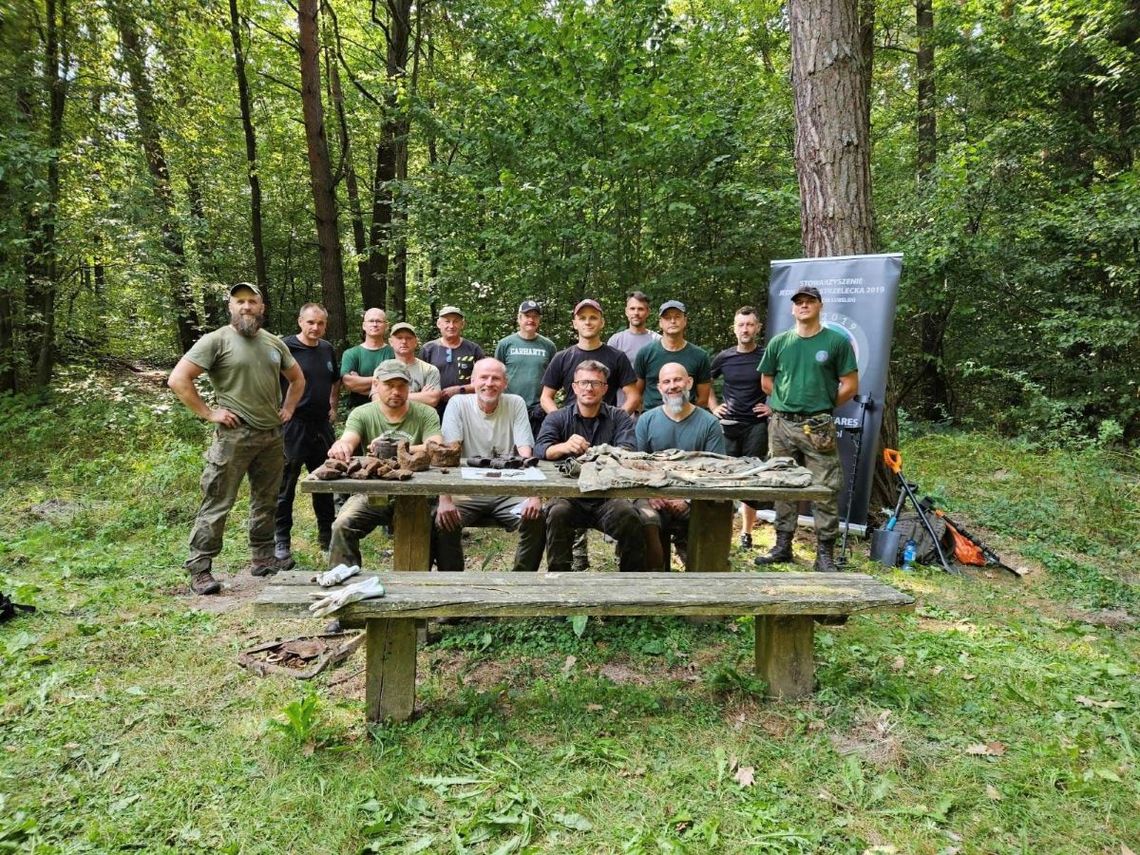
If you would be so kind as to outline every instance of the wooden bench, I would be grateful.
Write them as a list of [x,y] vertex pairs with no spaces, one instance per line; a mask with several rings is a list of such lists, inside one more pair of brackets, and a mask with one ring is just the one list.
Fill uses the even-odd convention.
[[[853,615],[877,611],[905,611],[913,608],[913,598],[867,575],[851,574],[718,572],[714,573],[571,573],[553,574],[376,572],[386,590],[385,597],[348,604],[335,615],[345,627],[366,627],[366,716],[369,722],[402,721],[413,715],[415,695],[417,620],[433,617],[487,617],[701,615],[708,616],[755,614],[755,665],[773,697],[795,698],[809,695],[814,689],[813,635],[816,617]],[[276,575],[255,600],[256,612],[306,618],[313,593],[323,590],[308,581],[311,574],[295,572]]]

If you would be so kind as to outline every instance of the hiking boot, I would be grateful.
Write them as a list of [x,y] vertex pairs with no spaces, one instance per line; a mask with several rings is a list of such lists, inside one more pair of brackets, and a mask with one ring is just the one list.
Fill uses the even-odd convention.
[[751,533],[747,532],[743,532],[740,536],[740,548],[743,550],[749,550],[753,548],[753,542]]
[[817,556],[812,569],[816,572],[824,572],[828,573],[839,572],[839,569],[835,563],[834,558],[834,540],[817,540]]
[[211,595],[219,593],[222,587],[221,583],[213,577],[210,568],[204,569],[192,570],[190,574],[191,578],[190,583],[190,587],[193,593],[200,595]]
[[769,552],[754,559],[754,563],[759,566],[781,563],[793,563],[792,543],[794,532],[777,532],[775,543]]
[[295,568],[295,562],[291,557],[286,559],[280,559],[275,557],[270,559],[254,559],[250,566],[250,574],[256,577],[263,577],[273,575],[279,572],[289,570]]

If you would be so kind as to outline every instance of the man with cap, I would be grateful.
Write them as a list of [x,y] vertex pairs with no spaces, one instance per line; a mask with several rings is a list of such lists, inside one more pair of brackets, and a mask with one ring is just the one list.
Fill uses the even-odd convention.
[[[328,457],[347,462],[356,454],[363,454],[373,440],[384,434],[409,442],[413,453],[422,450],[430,439],[442,440],[439,418],[432,406],[410,400],[411,373],[406,363],[394,358],[381,363],[374,372],[372,401],[350,411],[342,437],[329,449]],[[393,503],[400,499],[376,495],[354,494],[347,499],[333,523],[329,557],[329,568],[342,564],[362,566],[362,558],[359,546],[360,540],[379,526],[393,524]]]
[[[454,396],[448,404],[442,429],[444,442],[462,441],[463,456],[492,458],[517,454],[523,457],[532,457],[534,443],[524,402],[520,396],[505,393],[507,383],[505,367],[497,360],[485,357],[474,365],[471,379],[475,394]],[[461,536],[463,527],[490,523],[520,534],[512,571],[536,572],[541,562],[545,537],[541,500],[536,497],[466,496],[441,495],[437,506],[435,532],[435,559],[440,572],[457,572],[465,570]]]
[[[769,452],[772,457],[792,457],[812,472],[814,483],[830,487],[833,497],[812,503],[817,543],[816,572],[835,572],[834,543],[838,533],[837,495],[842,483],[842,469],[837,448],[832,410],[851,399],[858,392],[858,365],[848,336],[821,324],[822,297],[817,287],[801,285],[791,297],[795,326],[770,340],[758,367],[771,411],[769,430]],[[776,502],[776,543],[768,553],[755,559],[755,564],[764,565],[793,561],[792,543],[797,521],[797,506],[793,501]]]
[[373,373],[380,362],[393,357],[393,350],[385,341],[388,324],[386,313],[383,309],[371,308],[364,313],[362,326],[364,334],[364,342],[345,351],[341,360],[341,373],[343,385],[349,390],[349,408],[360,406],[368,402],[372,387]]
[[409,400],[425,404],[435,408],[442,394],[440,373],[438,368],[414,355],[418,344],[418,336],[413,326],[406,322],[400,322],[391,327],[389,338],[390,344],[394,352],[394,357],[407,367],[409,374]]
[[[221,551],[225,523],[243,477],[248,476],[250,484],[249,538],[252,555],[251,573],[257,577],[273,573],[284,567],[274,556],[274,518],[284,453],[282,425],[290,420],[306,386],[301,367],[278,337],[262,329],[265,307],[260,290],[250,283],[238,283],[229,290],[230,324],[202,337],[175,365],[167,384],[190,411],[217,426],[201,482],[203,497],[191,534],[189,556],[185,564],[194,594],[216,594],[222,587],[212,574],[212,559]],[[207,372],[216,396],[217,406],[207,405],[196,388],[195,379]],[[280,376],[289,382],[282,401]]]
[[[336,419],[340,388],[340,375],[332,346],[322,338],[327,324],[327,311],[317,303],[306,303],[301,307],[298,319],[299,333],[284,338],[283,342],[300,366],[305,378],[305,389],[290,421],[285,424],[283,437],[285,457],[281,485],[277,499],[275,534],[275,557],[282,562],[291,562],[291,537],[295,491],[303,466],[311,472],[323,464],[334,438],[333,425]],[[335,512],[332,494],[313,493],[312,499],[321,551],[327,551]]]
[[[733,329],[737,344],[718,353],[712,360],[711,375],[714,380],[723,377],[723,401],[718,401],[714,390],[710,391],[709,410],[718,417],[725,436],[727,452],[730,456],[764,458],[767,454],[767,433],[769,409],[757,369],[765,349],[758,344],[760,324],[756,309],[751,306],[743,306],[735,312]],[[742,524],[741,549],[752,549],[752,532],[756,519],[756,510],[749,503],[741,503]]]
[[662,367],[668,363],[678,363],[685,367],[687,374],[693,381],[692,401],[699,407],[707,407],[711,384],[711,364],[708,354],[703,348],[686,341],[687,311],[685,304],[677,300],[670,300],[661,304],[659,311],[659,324],[662,338],[647,345],[639,351],[634,361],[634,369],[638,379],[638,386],[643,395],[642,405],[645,411],[660,405],[662,401],[657,382]]
[[533,434],[537,435],[545,415],[540,403],[543,375],[557,348],[551,340],[538,332],[541,320],[542,309],[535,300],[525,300],[520,304],[517,317],[518,332],[499,340],[493,356],[506,366],[509,391],[522,397],[527,406]]
[[442,420],[448,402],[455,396],[476,391],[471,383],[472,370],[475,363],[486,357],[483,350],[477,343],[462,338],[462,332],[466,325],[464,313],[457,306],[447,305],[441,308],[436,324],[441,334],[439,338],[427,343],[422,349],[420,358],[437,367],[441,375],[441,397],[435,407]]

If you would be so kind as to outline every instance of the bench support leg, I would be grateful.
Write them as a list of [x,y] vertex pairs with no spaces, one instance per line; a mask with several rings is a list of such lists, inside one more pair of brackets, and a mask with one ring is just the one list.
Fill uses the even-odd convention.
[[809,615],[755,615],[755,652],[756,672],[767,682],[767,696],[778,698],[796,698],[810,696],[814,687],[814,653],[813,648],[814,618]]
[[685,568],[690,571],[714,572],[726,572],[730,570],[729,553],[732,536],[732,526],[733,516],[730,501],[702,500],[693,500],[690,505],[688,549]]
[[393,553],[393,569],[397,571],[428,571],[430,567],[431,518],[429,512],[429,499],[425,496],[401,495],[396,498],[393,525],[395,534]]
[[411,717],[414,709],[416,665],[416,621],[411,619],[377,619],[366,621],[366,718],[369,723],[380,723],[386,721],[404,721]]

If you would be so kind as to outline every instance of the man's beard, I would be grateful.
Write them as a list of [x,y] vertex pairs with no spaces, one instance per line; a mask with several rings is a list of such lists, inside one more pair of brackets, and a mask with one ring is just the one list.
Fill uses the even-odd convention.
[[670,414],[679,415],[684,412],[686,403],[688,402],[688,396],[684,393],[678,394],[667,394],[663,395],[663,405]]
[[263,317],[260,315],[253,315],[237,313],[231,313],[231,323],[242,336],[250,338],[256,337],[263,324]]
[[497,404],[501,397],[501,393],[495,393],[484,390],[476,390],[476,397],[479,403],[490,409],[497,409]]

